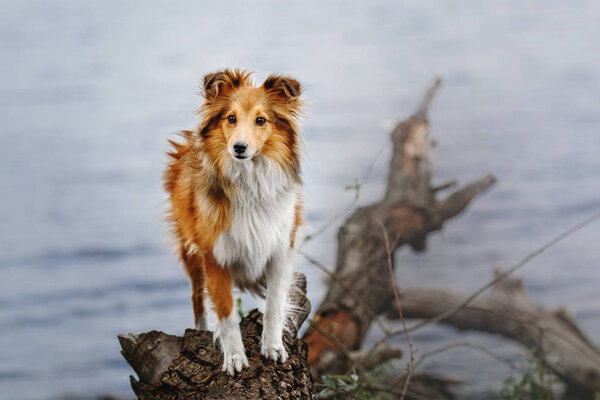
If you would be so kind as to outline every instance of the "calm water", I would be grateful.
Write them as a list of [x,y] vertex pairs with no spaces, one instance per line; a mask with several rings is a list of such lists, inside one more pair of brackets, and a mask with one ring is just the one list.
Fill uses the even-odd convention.
[[[600,208],[600,3],[532,1],[526,5],[486,4],[475,0],[443,3],[413,0],[394,5],[389,2],[238,2],[228,7],[197,2],[34,1],[1,3],[0,183],[0,391],[5,399],[50,399],[66,394],[131,394],[127,376],[132,372],[120,357],[117,333],[158,329],[181,334],[191,323],[188,282],[164,243],[162,173],[168,133],[193,126],[197,84],[203,74],[225,66],[243,66],[256,71],[258,81],[273,71],[291,73],[304,83],[311,106],[303,124],[308,150],[305,165],[307,219],[314,229],[347,206],[353,195],[342,188],[364,172],[377,159],[361,198],[363,205],[381,198],[390,149],[379,155],[391,123],[411,113],[424,89],[437,74],[446,79],[430,113],[436,142],[436,183],[459,177],[462,183],[491,171],[500,182],[441,232],[430,236],[428,253],[416,255],[405,249],[397,253],[399,284],[404,287],[422,285],[472,290],[490,278],[493,267],[510,265],[550,237]],[[600,331],[599,223],[563,241],[520,272],[533,299],[549,307],[567,304],[587,334],[598,342]],[[432,360],[425,368],[464,380],[460,393],[466,398],[481,398],[509,373],[504,366],[470,350],[456,350]],[[421,352],[464,337],[516,357],[520,348],[501,339],[474,333],[462,335],[450,328],[432,326],[413,337]],[[334,264],[336,225],[304,248],[328,265]],[[309,276],[310,297],[316,305],[323,295],[323,275],[299,258],[297,266]],[[244,296],[244,307],[251,308],[258,302]]]

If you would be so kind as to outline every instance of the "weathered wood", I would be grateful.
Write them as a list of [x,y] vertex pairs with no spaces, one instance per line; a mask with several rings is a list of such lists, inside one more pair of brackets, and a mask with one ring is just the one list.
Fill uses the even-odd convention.
[[[567,382],[587,389],[593,392],[600,392],[600,352],[580,330],[570,315],[563,309],[549,310],[534,303],[525,291],[522,280],[508,277],[497,283],[487,295],[475,299],[466,307],[440,322],[464,330],[475,330],[498,334],[516,341],[529,348],[535,349],[537,356],[546,362],[549,367]],[[468,295],[441,288],[412,288],[401,291],[403,313],[405,318],[429,319],[463,303]],[[397,310],[390,305],[387,314],[389,318],[397,319]]]
[[[406,121],[398,124],[392,133],[393,152],[385,197],[381,202],[359,209],[350,216],[338,232],[338,253],[336,271],[337,281],[330,282],[326,297],[320,306],[314,319],[317,328],[309,329],[304,337],[309,344],[309,361],[316,376],[324,372],[320,364],[322,356],[330,350],[336,351],[341,344],[351,351],[360,348],[372,321],[372,314],[368,310],[378,312],[388,304],[392,295],[392,287],[387,269],[388,256],[384,242],[384,227],[394,249],[406,244],[419,251],[426,249],[426,234],[440,229],[445,221],[460,213],[474,198],[495,183],[494,176],[488,175],[458,190],[444,200],[438,201],[436,195],[440,190],[431,186],[431,162],[429,158],[429,127],[426,114],[440,81],[436,80],[425,96],[416,113]],[[348,296],[347,291],[339,281],[351,286],[358,296]],[[322,333],[328,332],[337,339],[338,343]],[[347,365],[341,356],[339,366]],[[326,371],[330,373],[342,371]]]
[[288,319],[289,332],[284,335],[284,344],[289,355],[288,361],[283,365],[264,358],[260,353],[260,340],[262,332],[262,314],[257,310],[251,311],[241,322],[242,336],[250,366],[233,377],[221,371],[223,355],[214,342],[212,332],[188,329],[182,338],[157,331],[138,334],[119,335],[123,355],[138,375],[138,380],[131,376],[131,383],[134,391],[140,400],[193,399],[314,399],[313,380],[307,360],[308,350],[307,344],[296,337],[298,330],[310,311],[310,303],[306,297],[306,280],[302,274],[296,273],[296,280],[289,293],[290,302],[293,307]]
[[[495,178],[489,174],[457,190],[441,201],[436,198],[439,191],[454,186],[454,182],[433,188],[430,181],[432,168],[429,152],[427,109],[440,83],[436,80],[413,116],[398,124],[392,133],[393,151],[385,197],[381,202],[357,210],[341,227],[338,234],[338,256],[334,279],[330,281],[328,294],[315,315],[316,328],[308,330],[305,337],[310,346],[309,361],[315,374],[342,372],[355,363],[354,355],[359,350],[374,315],[387,312],[389,317],[398,317],[388,269],[388,254],[385,244],[385,234],[390,239],[392,251],[405,244],[420,252],[425,249],[427,233],[440,229],[445,221],[461,213],[473,199],[494,184]],[[600,353],[564,311],[549,311],[535,304],[526,295],[519,280],[505,279],[496,285],[488,296],[477,299],[466,308],[441,321],[462,329],[471,329],[496,333],[537,349],[540,357],[568,383],[593,391],[600,391]],[[401,291],[404,318],[432,318],[456,307],[467,299],[467,295],[443,289],[403,289]],[[352,287],[353,296],[348,295],[347,287]]]

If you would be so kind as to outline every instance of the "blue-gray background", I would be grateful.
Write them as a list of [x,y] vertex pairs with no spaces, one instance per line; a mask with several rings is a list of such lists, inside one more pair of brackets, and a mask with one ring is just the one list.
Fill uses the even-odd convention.
[[[456,177],[463,182],[492,171],[500,182],[440,233],[431,235],[427,253],[416,255],[405,249],[397,253],[399,286],[426,285],[470,291],[490,278],[493,267],[509,265],[564,228],[597,211],[600,205],[600,4],[593,1],[482,2],[477,0],[445,2],[415,0],[402,2],[251,2],[219,3],[148,1],[3,1],[1,7],[0,119],[0,392],[5,399],[48,399],[64,395],[112,393],[131,396],[128,381],[130,370],[120,356],[116,335],[121,332],[157,329],[180,334],[191,322],[188,282],[164,242],[162,173],[168,133],[193,126],[200,76],[221,67],[240,66],[255,70],[257,82],[272,72],[290,73],[304,83],[310,104],[303,127],[308,149],[304,167],[307,221],[315,229],[349,205],[354,194],[342,190],[377,160],[360,200],[364,205],[381,197],[389,159],[387,133],[391,124],[412,112],[426,86],[439,74],[445,82],[431,110],[432,136],[437,142],[435,180],[439,183]],[[592,340],[600,336],[599,245],[600,225],[596,224],[562,242],[520,271],[533,298],[548,307],[567,305]],[[440,356],[425,365],[427,371],[447,373],[466,382],[458,391],[466,398],[481,398],[510,373],[504,365],[469,350],[458,350]],[[431,327],[414,336],[415,346],[422,352],[463,336],[451,328]],[[304,249],[327,264],[334,264],[336,224]],[[323,275],[299,258],[296,265],[309,276],[310,299],[317,305],[324,294]],[[465,337],[516,357],[521,349],[502,339],[471,333]],[[245,309],[259,303],[244,297]],[[370,341],[380,336],[373,330]]]

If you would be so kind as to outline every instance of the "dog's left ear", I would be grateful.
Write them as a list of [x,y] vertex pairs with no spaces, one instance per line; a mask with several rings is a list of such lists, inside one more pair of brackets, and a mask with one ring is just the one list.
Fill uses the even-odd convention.
[[241,86],[249,85],[251,84],[250,80],[251,72],[240,69],[225,69],[206,75],[203,80],[203,92],[207,101],[211,101],[216,99],[222,95],[228,93],[232,90]]
[[262,86],[266,92],[286,102],[293,102],[298,100],[302,92],[302,85],[296,80],[288,76],[274,75],[270,75],[265,81]]

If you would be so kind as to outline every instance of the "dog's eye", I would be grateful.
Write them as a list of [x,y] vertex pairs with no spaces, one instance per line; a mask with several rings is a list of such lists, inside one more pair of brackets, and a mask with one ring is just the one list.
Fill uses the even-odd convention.
[[234,115],[229,115],[227,118],[228,122],[231,124],[235,124],[236,122],[236,116]]
[[256,120],[256,125],[261,126],[263,126],[265,124],[266,120],[262,117],[258,117]]

